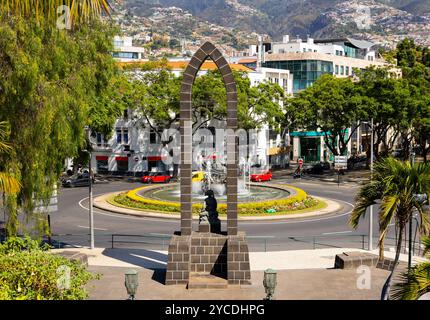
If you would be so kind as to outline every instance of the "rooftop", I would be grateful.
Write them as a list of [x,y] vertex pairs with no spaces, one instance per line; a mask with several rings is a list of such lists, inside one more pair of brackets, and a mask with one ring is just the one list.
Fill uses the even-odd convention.
[[[163,67],[174,70],[185,70],[189,62],[185,60],[183,61],[166,61],[168,62],[160,61],[149,61],[127,62],[118,62],[119,67],[140,67],[153,64],[154,68]],[[212,61],[205,61],[199,70],[205,71],[209,71],[216,70],[217,68],[216,64]],[[229,64],[232,70],[236,71],[252,72],[255,71],[240,64]]]

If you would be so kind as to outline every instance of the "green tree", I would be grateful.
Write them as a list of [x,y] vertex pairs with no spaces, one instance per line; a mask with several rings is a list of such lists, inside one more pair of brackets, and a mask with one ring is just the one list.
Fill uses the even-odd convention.
[[[407,80],[397,78],[397,76],[387,68],[376,68],[372,67],[361,71],[357,70],[356,72],[359,79],[358,86],[362,88],[362,94],[366,96],[367,102],[364,108],[366,116],[365,120],[374,119],[374,125],[373,129],[374,139],[374,152],[377,157],[383,156],[387,156],[394,147],[399,137],[401,137],[403,154],[405,160],[408,156],[408,152],[411,141],[410,131],[412,126],[413,120],[416,116],[419,97],[415,89]],[[367,151],[370,160],[370,145]]]
[[[422,295],[430,291],[430,262],[424,262],[417,265],[413,266],[411,270],[402,274],[399,282],[394,285],[393,290],[393,298],[401,300],[416,300]],[[424,253],[426,257],[430,259],[430,237],[425,237],[421,240],[424,246]]]
[[389,297],[392,279],[398,263],[400,254],[401,246],[406,225],[413,217],[415,210],[419,213],[419,223],[422,234],[428,234],[429,228],[428,212],[422,203],[416,199],[414,195],[419,194],[423,194],[430,195],[430,166],[426,164],[420,163],[413,166],[408,162],[403,163],[390,157],[376,163],[374,173],[372,179],[362,186],[356,198],[356,204],[350,218],[350,223],[352,227],[357,228],[360,220],[364,218],[368,207],[377,204],[378,199],[380,201],[379,212],[379,257],[382,261],[384,257],[384,241],[390,224],[394,223],[397,225],[398,235],[396,246],[396,253],[394,261],[394,267],[384,286],[381,298],[385,300]]
[[291,130],[303,129],[308,130],[320,130],[324,135],[324,141],[327,146],[334,155],[345,154],[348,143],[359,125],[357,121],[366,118],[363,107],[367,100],[363,95],[360,87],[354,85],[351,79],[340,79],[330,75],[323,75],[310,87],[302,91],[295,97],[287,99],[287,106],[286,121]]
[[46,232],[46,219],[34,210],[34,203],[38,201],[47,202],[63,168],[65,158],[78,156],[80,148],[86,148],[85,125],[90,125],[94,131],[111,132],[113,122],[120,113],[118,101],[111,92],[115,87],[115,78],[118,74],[115,62],[111,56],[112,40],[115,30],[109,23],[94,20],[85,24],[80,24],[70,31],[61,31],[41,16],[24,18],[18,15],[0,15],[0,22],[0,109],[0,121],[7,121],[10,125],[11,130],[9,139],[14,148],[0,159],[0,166],[17,178],[22,187],[17,195],[8,196],[6,200],[8,215],[7,228],[9,235],[17,234],[20,227],[18,213],[23,212],[28,220],[36,222],[35,229],[42,234]]

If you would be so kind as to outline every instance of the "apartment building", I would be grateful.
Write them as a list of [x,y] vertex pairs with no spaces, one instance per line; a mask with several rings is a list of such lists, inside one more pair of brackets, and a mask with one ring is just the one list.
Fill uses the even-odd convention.
[[[295,94],[313,85],[316,80],[324,74],[331,74],[339,78],[354,77],[354,69],[364,69],[371,66],[382,67],[390,66],[387,62],[379,58],[374,44],[368,41],[353,39],[354,38],[322,39],[318,40],[308,37],[305,42],[301,38],[292,39],[286,34],[281,42],[273,42],[269,51],[265,53],[262,66],[275,69],[289,70],[293,77],[293,93]],[[333,156],[325,144],[322,132],[314,131],[298,131],[289,133],[292,144],[290,157],[295,162],[299,157],[309,162],[324,161],[333,161]],[[360,152],[364,133],[361,126],[349,142],[347,155]]]
[[132,62],[144,60],[145,54],[145,48],[133,46],[133,38],[129,37],[115,36],[114,39],[114,50],[112,54],[115,59],[122,62]]

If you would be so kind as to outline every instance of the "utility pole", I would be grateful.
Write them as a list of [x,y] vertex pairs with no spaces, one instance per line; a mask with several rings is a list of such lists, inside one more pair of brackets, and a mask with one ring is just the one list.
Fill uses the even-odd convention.
[[[409,223],[409,243],[408,262],[408,271],[410,271],[412,266],[412,250],[413,252],[412,243],[413,222],[413,218],[411,215]],[[411,165],[413,168],[415,161],[415,154],[412,149],[412,147],[411,146],[410,159]]]
[[[372,117],[370,127],[371,125],[371,137],[370,146],[371,150],[370,155],[371,159],[370,160],[370,173],[371,181],[373,178],[373,168],[374,148],[374,132],[373,123],[373,119]],[[368,238],[369,244],[369,251],[373,251],[373,205],[371,205],[369,209],[369,240]]]
[[[90,241],[90,249],[94,249],[95,248],[94,239],[94,224],[93,205],[93,201],[92,180],[93,175],[92,168],[92,152],[89,150],[85,150],[89,155],[89,209],[88,207],[89,213],[89,219]],[[85,128],[87,131],[88,142],[91,149],[91,131],[90,129],[87,125]]]

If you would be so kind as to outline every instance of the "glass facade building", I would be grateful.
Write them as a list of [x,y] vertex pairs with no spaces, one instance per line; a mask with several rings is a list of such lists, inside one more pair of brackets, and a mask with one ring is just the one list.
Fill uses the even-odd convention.
[[290,60],[288,61],[266,61],[263,66],[269,68],[281,69],[288,70],[293,74],[293,92],[295,93],[308,87],[312,86],[317,79],[324,74],[333,74],[333,63],[328,61],[314,60]]

